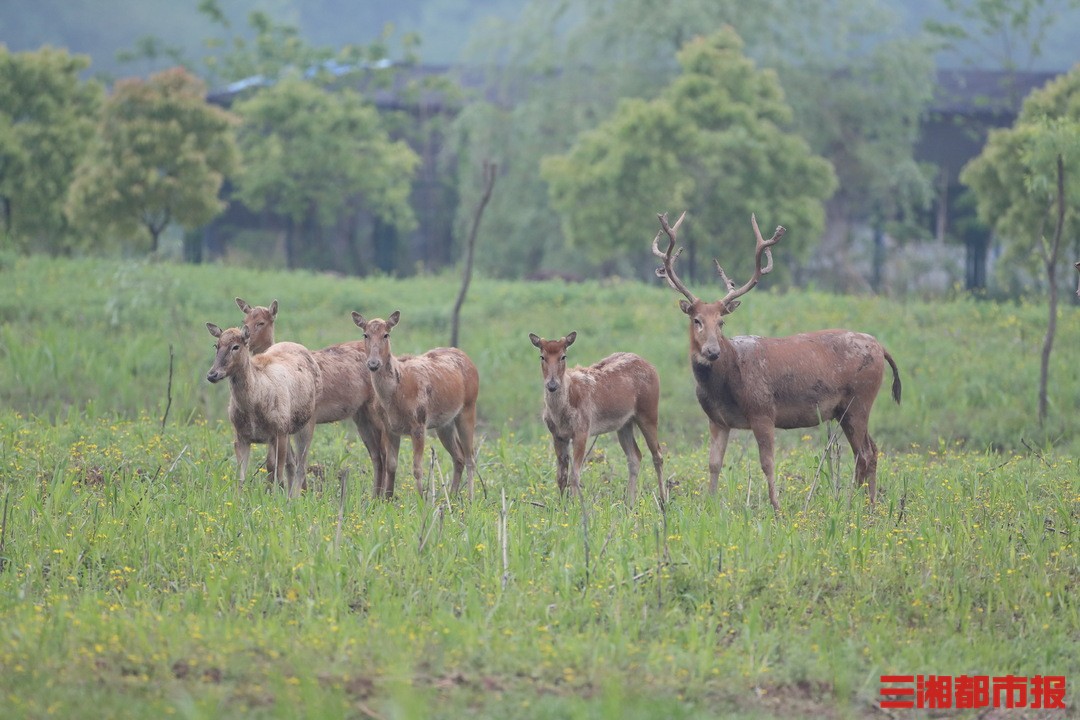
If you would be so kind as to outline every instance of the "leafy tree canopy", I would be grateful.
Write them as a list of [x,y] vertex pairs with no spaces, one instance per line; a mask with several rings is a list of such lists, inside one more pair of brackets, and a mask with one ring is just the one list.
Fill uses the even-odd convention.
[[1045,242],[1054,229],[1057,193],[1057,157],[1061,156],[1066,182],[1065,237],[1073,240],[1073,256],[1079,252],[1075,228],[1080,220],[1080,64],[1071,71],[1028,95],[1014,127],[992,131],[981,154],[966,165],[959,178],[974,190],[979,218],[992,226],[1004,245],[1005,256],[999,266],[1007,270],[1014,267],[1036,269]]
[[420,160],[404,141],[392,141],[377,110],[354,91],[345,88],[329,92],[293,75],[233,106],[243,120],[238,139],[246,164],[237,180],[237,198],[257,212],[268,208],[298,224],[312,220],[328,224],[356,198],[380,220],[404,232],[416,227],[416,219],[409,202],[411,180]]
[[823,203],[837,187],[831,164],[811,152],[805,140],[782,129],[792,118],[775,72],[759,69],[743,53],[743,43],[730,26],[710,36],[689,41],[677,55],[682,74],[654,100],[624,100],[610,119],[583,135],[568,153],[544,159],[541,176],[549,183],[552,204],[562,217],[567,239],[595,260],[646,250],[655,228],[654,212],[689,210],[695,246],[719,258],[728,270],[740,276],[753,268],[752,236],[749,227],[750,214],[755,212],[763,225],[783,224],[789,228],[783,252],[791,261],[805,256],[812,242],[818,238],[824,223]]
[[72,233],[63,214],[63,206],[73,170],[94,131],[94,117],[103,91],[96,83],[83,83],[77,75],[89,65],[88,58],[49,48],[31,52],[12,53],[0,44],[0,228],[17,247],[58,252],[70,248]]
[[74,218],[156,251],[161,232],[174,221],[190,227],[207,223],[225,207],[218,196],[225,178],[237,171],[238,159],[233,129],[236,120],[229,112],[205,102],[206,84],[182,68],[176,68],[153,75],[149,80],[131,79],[118,82],[111,97],[106,101],[97,140],[78,169],[67,207]]

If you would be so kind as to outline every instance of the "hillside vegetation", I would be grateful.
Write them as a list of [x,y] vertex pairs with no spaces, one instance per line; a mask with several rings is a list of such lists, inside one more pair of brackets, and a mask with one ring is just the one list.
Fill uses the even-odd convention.
[[[0,403],[24,413],[62,420],[70,413],[99,417],[163,417],[168,400],[172,352],[171,402],[168,424],[224,420],[228,391],[204,382],[212,357],[207,320],[226,328],[243,318],[232,300],[237,295],[256,305],[279,299],[278,336],[316,348],[361,337],[348,314],[354,309],[369,317],[384,317],[397,308],[403,313],[393,346],[397,353],[416,352],[448,343],[450,310],[460,281],[449,275],[402,280],[242,270],[237,268],[91,260],[68,261],[33,257],[8,260],[0,273]],[[808,291],[773,293],[758,290],[749,296],[727,324],[728,334],[782,335],[830,327],[843,327],[875,334],[897,360],[903,385],[903,403],[898,407],[888,398],[889,371],[871,419],[871,430],[883,450],[964,446],[975,451],[1054,446],[1064,451],[1080,450],[1080,419],[1074,411],[1080,390],[1080,312],[1073,306],[1063,306],[1050,375],[1051,419],[1044,430],[1035,423],[1039,349],[1046,322],[1042,303],[991,303],[962,298],[946,302],[899,302],[871,297],[843,297]],[[580,335],[570,354],[570,364],[589,364],[615,351],[634,351],[657,365],[662,380],[661,440],[695,440],[707,435],[707,423],[696,401],[688,364],[687,320],[677,307],[676,294],[661,285],[614,281],[568,284],[561,282],[516,283],[480,279],[473,284],[463,311],[461,344],[481,373],[480,429],[490,440],[511,431],[524,438],[542,437],[540,369],[528,332],[555,338],[574,330]]]
[[[6,262],[0,273],[0,690],[4,718],[100,717],[599,718],[879,718],[881,674],[1065,676],[1067,706],[1077,705],[1080,468],[1075,461],[1076,309],[1066,307],[1055,357],[1053,427],[1041,434],[1031,424],[1041,307],[972,302],[902,304],[805,292],[749,295],[731,322],[731,331],[779,334],[837,324],[872,331],[886,343],[904,374],[904,404],[896,408],[883,391],[871,425],[879,440],[881,501],[873,508],[851,483],[851,454],[826,452],[826,428],[787,432],[777,458],[782,514],[774,516],[746,433],[731,450],[716,496],[706,495],[705,425],[686,366],[686,323],[668,289],[627,282],[581,284],[475,282],[464,315],[463,344],[482,372],[479,480],[474,503],[444,493],[425,503],[401,477],[393,502],[372,499],[371,469],[353,429],[341,425],[316,429],[306,493],[291,502],[255,477],[238,488],[225,406],[229,389],[205,383],[212,352],[204,321],[226,324],[241,319],[232,298],[281,303],[278,336],[319,346],[356,337],[349,310],[382,316],[401,308],[394,349],[412,352],[446,340],[452,277],[365,280],[204,267],[30,258]],[[671,501],[660,504],[646,471],[636,503],[625,498],[626,466],[614,439],[600,440],[583,469],[581,498],[559,497],[550,445],[540,424],[540,371],[527,332],[554,335],[578,330],[573,356],[586,363],[617,349],[637,351],[659,366],[664,390],[661,425]],[[450,462],[440,448],[425,469],[428,483],[445,483]]]

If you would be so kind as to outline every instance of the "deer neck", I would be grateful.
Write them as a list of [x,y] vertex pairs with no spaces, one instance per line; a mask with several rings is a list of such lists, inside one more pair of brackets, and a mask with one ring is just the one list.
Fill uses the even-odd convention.
[[233,394],[238,396],[243,397],[251,393],[255,383],[255,372],[250,352],[246,353],[240,353],[241,357],[238,365],[235,371],[229,375],[230,385]]
[[397,393],[401,383],[401,364],[391,352],[382,367],[371,373],[373,389],[383,405],[388,405]]
[[576,378],[568,371],[564,375],[558,389],[552,392],[544,388],[544,404],[546,417],[560,426],[567,426],[571,425],[578,409],[573,406],[571,398],[578,393],[572,393],[572,389],[576,390]]

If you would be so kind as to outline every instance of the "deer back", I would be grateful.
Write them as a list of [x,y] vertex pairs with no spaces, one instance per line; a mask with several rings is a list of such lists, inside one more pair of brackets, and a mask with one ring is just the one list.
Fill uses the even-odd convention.
[[824,330],[778,338],[743,336],[722,339],[720,356],[715,362],[702,362],[699,357],[692,360],[699,401],[709,418],[727,427],[749,428],[751,418],[769,418],[777,428],[811,427],[851,412],[868,412],[880,387],[884,370],[884,347],[871,335],[845,330]]
[[475,404],[479,387],[479,376],[475,366],[465,353],[457,348],[436,348],[418,356],[402,356],[397,359],[399,378],[399,387],[395,403],[399,404],[399,411],[407,411],[411,408],[424,407],[427,427],[435,427],[444,425],[458,415],[466,405]]
[[374,398],[371,375],[366,365],[367,355],[362,341],[353,341],[334,345],[315,351],[313,355],[320,369],[321,377],[320,391],[317,401],[317,423],[335,422],[354,417],[359,411],[370,405]]

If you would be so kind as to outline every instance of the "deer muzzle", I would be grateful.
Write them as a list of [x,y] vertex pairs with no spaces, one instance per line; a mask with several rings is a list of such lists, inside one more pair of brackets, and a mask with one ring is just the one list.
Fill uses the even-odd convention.
[[376,358],[369,358],[367,361],[367,366],[370,372],[376,372],[380,368],[382,364],[380,360]]
[[225,376],[223,372],[215,368],[213,368],[207,373],[206,378],[209,382],[213,384],[218,382],[224,378]]
[[551,379],[546,382],[545,386],[548,392],[554,393],[559,389],[559,385],[558,381],[554,379]]
[[707,343],[702,346],[701,351],[702,355],[710,362],[714,362],[719,359],[721,353],[719,343]]

